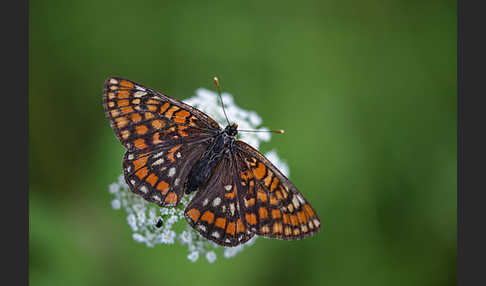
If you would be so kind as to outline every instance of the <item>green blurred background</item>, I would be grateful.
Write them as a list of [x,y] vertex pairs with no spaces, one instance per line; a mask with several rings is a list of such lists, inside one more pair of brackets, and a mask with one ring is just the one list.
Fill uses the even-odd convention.
[[[29,199],[30,213],[29,264],[31,285],[426,285],[456,285],[456,1],[361,0],[285,1],[74,1],[30,1],[30,188]],[[233,94],[238,105],[262,115],[264,126],[286,129],[285,136],[274,135],[272,141],[262,146],[263,152],[275,148],[290,166],[291,178],[317,210],[324,224],[323,230],[314,237],[295,242],[261,239],[253,246],[229,260],[219,257],[213,265],[202,258],[194,264],[187,260],[187,248],[178,245],[149,248],[133,241],[123,212],[111,210],[108,186],[121,172],[122,148],[104,116],[102,105],[102,84],[109,75],[125,77],[180,99],[191,97],[199,86],[214,89],[210,78],[219,75],[226,91]]]

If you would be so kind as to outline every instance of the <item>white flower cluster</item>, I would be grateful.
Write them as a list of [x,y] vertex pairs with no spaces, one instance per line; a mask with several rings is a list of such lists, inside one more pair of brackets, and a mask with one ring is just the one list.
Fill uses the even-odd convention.
[[[176,241],[187,246],[189,253],[186,257],[194,263],[200,256],[205,256],[209,263],[213,263],[217,257],[216,253],[219,248],[223,248],[223,257],[229,258],[234,256],[245,248],[252,245],[256,239],[256,235],[245,244],[234,247],[221,247],[201,236],[195,230],[185,223],[184,210],[193,195],[184,196],[177,207],[163,208],[145,201],[142,197],[131,192],[122,175],[117,180],[109,186],[109,192],[115,196],[111,203],[113,210],[123,209],[127,214],[127,222],[133,232],[132,236],[135,241],[145,243],[149,248],[159,244],[174,244]],[[222,126],[226,126],[227,123],[217,94],[209,90],[201,88],[196,91],[195,96],[184,101],[189,104],[208,114]],[[226,111],[230,120],[238,124],[239,129],[250,130],[269,130],[263,127],[257,129],[263,120],[253,111],[245,111],[234,104],[233,98],[230,94],[224,93],[222,95]],[[239,132],[239,138],[258,149],[261,142],[271,140],[271,132]],[[270,151],[264,155],[287,176],[289,175],[288,166],[277,155],[276,151]]]

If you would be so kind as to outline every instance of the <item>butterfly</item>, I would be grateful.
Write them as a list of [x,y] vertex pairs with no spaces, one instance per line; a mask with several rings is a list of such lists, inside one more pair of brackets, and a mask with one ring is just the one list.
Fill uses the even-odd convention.
[[238,132],[238,124],[228,124],[224,129],[212,118],[199,110],[155,90],[129,80],[110,76],[104,83],[103,101],[105,113],[117,137],[126,150],[123,159],[124,177],[131,191],[162,207],[177,206],[183,196],[196,192],[184,211],[188,224],[206,238],[222,246],[233,247],[244,243],[256,235],[270,238],[290,240],[301,239],[317,233],[320,229],[321,222],[315,211],[295,186],[266,158],[257,150],[244,142],[236,139]]

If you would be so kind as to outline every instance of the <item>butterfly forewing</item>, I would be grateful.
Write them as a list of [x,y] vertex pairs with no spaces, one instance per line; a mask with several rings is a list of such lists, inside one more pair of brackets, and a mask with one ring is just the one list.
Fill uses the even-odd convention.
[[190,225],[198,231],[203,236],[221,245],[228,246],[235,246],[244,243],[253,237],[254,233],[250,232],[248,226],[244,222],[241,204],[241,194],[246,191],[240,187],[237,170],[236,161],[230,157],[225,157],[216,168],[213,175],[204,189],[199,190],[188,206],[185,211],[186,218]]
[[321,222],[314,210],[295,186],[267,159],[258,151],[242,141],[236,141],[238,151],[237,153],[244,166],[240,172],[241,184],[248,189],[244,196],[243,211],[245,221],[252,231],[259,235],[271,238],[288,239],[301,239],[311,235],[319,231]]
[[151,150],[159,145],[171,146],[186,140],[193,140],[207,138],[217,133],[220,129],[219,125],[207,115],[178,100],[168,97],[158,92],[128,80],[117,78],[110,78],[105,81],[104,92],[104,106],[105,112],[118,138],[127,149],[139,152],[145,152]]

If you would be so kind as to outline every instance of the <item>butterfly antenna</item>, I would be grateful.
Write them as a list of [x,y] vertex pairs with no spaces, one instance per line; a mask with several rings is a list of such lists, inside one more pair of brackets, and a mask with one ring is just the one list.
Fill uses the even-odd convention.
[[218,89],[218,93],[221,103],[224,114],[227,121],[228,125],[230,125],[230,122],[225,111],[224,104],[223,102],[221,89],[218,78],[216,77],[213,78],[215,84]]
[[276,130],[238,130],[238,132],[270,132],[280,134],[284,134],[285,132],[284,130],[280,129]]

